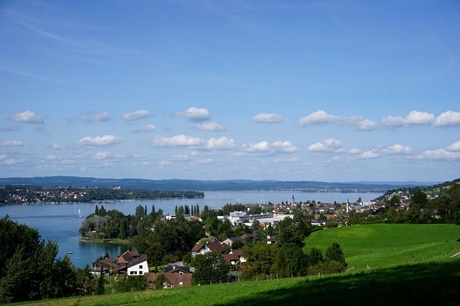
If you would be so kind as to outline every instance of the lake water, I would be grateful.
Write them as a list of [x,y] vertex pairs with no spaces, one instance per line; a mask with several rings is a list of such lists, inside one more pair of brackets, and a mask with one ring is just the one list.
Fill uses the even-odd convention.
[[37,229],[43,239],[57,240],[59,247],[58,257],[69,256],[75,266],[81,268],[94,262],[98,257],[103,256],[107,253],[114,258],[126,250],[126,246],[109,244],[89,243],[81,242],[78,235],[78,230],[86,216],[94,212],[97,204],[99,208],[103,205],[108,210],[115,209],[122,212],[126,215],[135,213],[135,208],[139,205],[146,206],[149,214],[153,204],[156,210],[161,208],[165,214],[173,214],[176,206],[194,205],[199,204],[201,211],[205,205],[214,208],[220,208],[226,204],[260,204],[290,202],[293,195],[296,201],[305,202],[309,200],[321,201],[323,203],[332,203],[336,201],[344,204],[348,199],[353,202],[360,198],[364,201],[369,201],[383,195],[379,193],[307,193],[296,191],[207,191],[203,199],[184,199],[129,201],[96,203],[54,204],[0,206],[0,218],[9,215],[10,219]]

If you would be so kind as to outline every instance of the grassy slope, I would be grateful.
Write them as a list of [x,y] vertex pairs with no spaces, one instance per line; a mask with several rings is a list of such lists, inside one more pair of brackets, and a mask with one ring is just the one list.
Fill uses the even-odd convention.
[[319,278],[315,277],[286,279],[181,288],[166,290],[149,291],[45,301],[32,303],[34,305],[169,305],[294,305],[332,305],[337,304],[360,305],[417,305],[421,304],[454,305],[460,301],[460,256],[451,259],[452,254],[460,251],[460,227],[447,225],[366,225],[346,228],[341,228],[317,232],[307,239],[307,244],[325,249],[334,241],[340,242],[345,251],[345,255],[351,266],[372,265],[372,269],[357,269],[343,274]]
[[372,224],[329,229],[312,233],[305,241],[305,251],[314,246],[325,251],[333,242],[338,242],[342,248],[349,267],[362,268],[381,268],[407,264],[426,262],[448,257],[460,251],[460,242],[456,241],[460,238],[460,227],[455,225],[423,225],[401,224]]

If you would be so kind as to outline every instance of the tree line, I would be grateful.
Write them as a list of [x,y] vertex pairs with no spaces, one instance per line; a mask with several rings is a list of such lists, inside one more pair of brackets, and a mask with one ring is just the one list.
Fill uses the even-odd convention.
[[0,304],[43,299],[59,298],[78,295],[104,294],[104,279],[95,277],[91,274],[88,265],[84,269],[74,268],[69,257],[57,258],[59,247],[56,241],[42,239],[38,231],[27,226],[10,220],[8,215],[0,219],[0,263]]
[[384,203],[385,205],[375,212],[369,212],[359,213],[351,212],[348,220],[348,224],[368,223],[412,223],[419,224],[442,223],[450,223],[460,225],[460,183],[455,183],[448,188],[444,189],[435,197],[429,199],[426,190],[415,189],[411,195],[408,209],[402,209],[402,200],[395,194],[389,200]]
[[101,201],[111,201],[130,200],[149,199],[172,198],[203,198],[205,193],[196,191],[155,190],[137,189],[126,189],[99,187],[73,187],[69,186],[57,187],[23,186],[15,186],[9,185],[7,186],[0,186],[0,205],[22,204],[43,203],[75,203]]

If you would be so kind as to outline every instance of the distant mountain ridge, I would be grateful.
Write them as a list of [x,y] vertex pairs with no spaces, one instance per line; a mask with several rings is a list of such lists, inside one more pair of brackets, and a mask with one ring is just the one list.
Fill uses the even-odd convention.
[[49,176],[45,177],[18,177],[0,178],[0,185],[21,185],[44,186],[77,186],[100,187],[115,187],[120,186],[127,189],[168,190],[214,191],[233,191],[256,190],[289,190],[323,192],[385,192],[396,187],[411,187],[431,184],[432,183],[400,182],[396,183],[356,182],[345,183],[341,182],[299,181],[256,180],[201,180],[179,179],[170,179],[156,180],[127,178],[119,179],[67,176]]

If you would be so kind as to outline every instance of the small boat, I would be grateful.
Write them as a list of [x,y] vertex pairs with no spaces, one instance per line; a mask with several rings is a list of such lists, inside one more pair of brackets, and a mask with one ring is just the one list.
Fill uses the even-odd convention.
[[68,254],[73,254],[73,252],[71,251],[69,251]]

